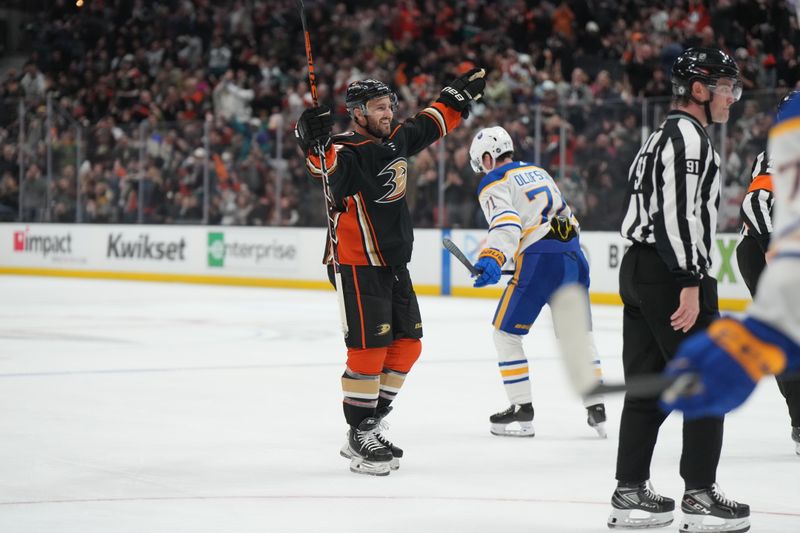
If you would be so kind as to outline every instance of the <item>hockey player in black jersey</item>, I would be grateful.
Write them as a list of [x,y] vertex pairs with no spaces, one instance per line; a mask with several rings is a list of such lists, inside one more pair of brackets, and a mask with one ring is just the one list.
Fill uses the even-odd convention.
[[[296,131],[299,144],[306,154],[307,169],[313,177],[322,179],[324,161],[335,212],[333,228],[338,255],[348,332],[345,337],[347,360],[342,382],[344,415],[349,428],[346,442],[339,454],[351,460],[350,471],[385,476],[398,467],[403,451],[388,441],[381,430],[382,422],[411,368],[421,353],[422,322],[416,296],[407,266],[411,258],[413,234],[410,212],[405,198],[408,175],[408,159],[444,136],[468,116],[471,103],[480,98],[485,87],[484,70],[475,68],[458,77],[442,90],[439,99],[403,123],[393,119],[397,101],[395,93],[381,81],[369,79],[354,82],[347,89],[345,102],[354,127],[352,131],[332,136],[331,110],[324,106],[307,109],[298,120]],[[325,259],[332,280],[333,243],[328,242]]]

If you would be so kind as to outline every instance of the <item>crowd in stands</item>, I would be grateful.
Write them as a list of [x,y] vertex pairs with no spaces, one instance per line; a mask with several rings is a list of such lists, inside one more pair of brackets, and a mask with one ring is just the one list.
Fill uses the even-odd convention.
[[[302,110],[311,104],[301,29],[295,0],[112,0],[85,2],[82,9],[65,0],[57,0],[29,26],[29,59],[22,70],[0,72],[0,220],[23,220],[271,225],[325,225],[321,191],[307,176],[291,128]],[[369,76],[387,81],[398,92],[400,118],[407,118],[437,97],[439,89],[457,73],[478,64],[488,70],[486,95],[466,125],[413,159],[408,192],[417,226],[481,227],[484,223],[474,195],[478,179],[470,168],[467,151],[473,133],[484,125],[502,124],[512,134],[518,158],[535,162],[554,174],[587,229],[617,230],[628,166],[642,140],[642,127],[654,127],[669,105],[669,66],[686,46],[719,46],[734,55],[741,68],[746,97],[735,107],[721,144],[726,169],[722,229],[738,226],[738,202],[746,186],[753,157],[764,148],[772,110],[780,94],[800,81],[800,32],[790,0],[703,0],[648,1],[644,0],[476,0],[306,1],[320,99],[336,109],[340,131],[349,127],[343,100],[348,83]]]

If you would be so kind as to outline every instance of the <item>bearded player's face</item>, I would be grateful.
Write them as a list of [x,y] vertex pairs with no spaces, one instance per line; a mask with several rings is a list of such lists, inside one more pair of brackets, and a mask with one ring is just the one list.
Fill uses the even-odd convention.
[[369,133],[375,137],[382,138],[389,135],[393,116],[392,102],[390,96],[384,96],[368,101],[366,105],[367,111],[366,117],[367,124],[365,128]]

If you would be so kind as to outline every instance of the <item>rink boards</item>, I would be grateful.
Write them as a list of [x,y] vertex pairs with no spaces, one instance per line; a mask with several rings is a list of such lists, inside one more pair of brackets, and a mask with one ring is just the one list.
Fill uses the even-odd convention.
[[[321,262],[325,240],[325,228],[280,228],[128,225],[38,224],[0,223],[0,274],[15,274],[279,287],[330,290],[325,270]],[[486,232],[481,230],[417,229],[415,233],[414,253],[410,267],[418,294],[498,298],[504,282],[498,287],[473,289],[467,270],[441,247],[442,237],[449,236],[473,262],[485,242]],[[619,304],[618,287],[619,262],[628,243],[615,232],[586,232],[581,235],[581,243],[591,267],[591,294],[593,303]],[[719,282],[720,308],[726,310],[743,310],[750,300],[736,263],[735,248],[740,236],[736,234],[718,234],[713,255],[713,273]]]

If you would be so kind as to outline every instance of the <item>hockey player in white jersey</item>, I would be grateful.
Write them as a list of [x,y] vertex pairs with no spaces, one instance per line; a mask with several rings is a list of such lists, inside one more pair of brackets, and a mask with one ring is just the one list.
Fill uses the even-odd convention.
[[[479,274],[473,286],[481,287],[498,283],[504,263],[515,264],[514,273],[499,302],[493,319],[495,344],[500,372],[511,407],[490,417],[491,433],[504,436],[534,436],[533,411],[528,361],[522,346],[522,339],[529,331],[543,307],[561,285],[577,282],[589,288],[589,265],[580,247],[578,223],[552,177],[543,169],[532,164],[513,160],[513,142],[505,129],[496,126],[483,129],[476,134],[470,148],[470,163],[475,172],[485,174],[478,188],[479,201],[489,225],[487,241],[474,266]],[[588,424],[604,438],[606,415],[602,397],[584,397]],[[590,340],[596,374],[601,377],[601,369],[593,339]]]
[[793,91],[782,101],[769,134],[768,152],[772,161],[775,204],[774,229],[767,255],[771,258],[761,277],[755,299],[742,321],[727,316],[716,321],[706,331],[689,338],[682,346],[666,372],[671,374],[696,373],[702,382],[701,393],[680,397],[663,404],[665,408],[683,410],[686,417],[719,416],[741,405],[753,391],[757,382],[766,374],[796,373],[800,371],[800,91]]

